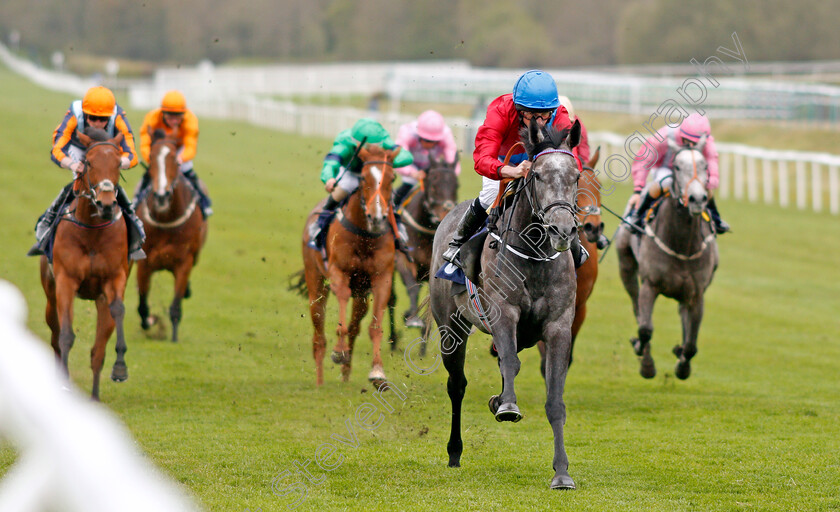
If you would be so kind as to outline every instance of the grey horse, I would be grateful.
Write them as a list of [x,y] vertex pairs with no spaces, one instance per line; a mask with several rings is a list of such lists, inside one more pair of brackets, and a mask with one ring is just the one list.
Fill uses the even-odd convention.
[[[579,174],[577,161],[570,151],[580,140],[580,124],[576,121],[570,130],[538,129],[534,122],[530,131],[523,129],[521,134],[533,163],[528,177],[515,182],[516,191],[499,222],[501,230],[477,245],[483,247],[477,269],[472,278],[479,286],[453,296],[453,282],[435,277],[430,282],[430,310],[437,323],[443,362],[449,374],[447,389],[452,405],[451,432],[447,447],[450,467],[458,467],[463,449],[460,429],[462,403],[467,383],[464,371],[466,342],[472,326],[492,335],[498,353],[503,392],[490,398],[489,406],[497,421],[518,421],[522,418],[514,389],[514,380],[520,369],[519,351],[545,339],[547,349],[545,410],[554,435],[553,478],[549,487],[556,489],[573,489],[575,485],[568,472],[568,459],[564,448],[563,431],[566,415],[563,393],[569,360],[576,288],[574,265],[569,248],[577,229],[574,204]],[[434,239],[432,269],[438,269],[445,263],[442,256],[469,202],[458,205],[440,224]],[[468,246],[475,247],[475,238],[461,248],[468,276],[470,255],[463,252]]]
[[679,358],[674,372],[679,379],[687,379],[691,372],[690,360],[697,353],[697,340],[704,309],[704,293],[710,284],[719,261],[719,257],[714,231],[707,219],[705,210],[708,199],[707,180],[707,163],[702,153],[705,137],[693,148],[680,147],[670,140],[671,151],[675,151],[673,184],[669,195],[662,202],[653,220],[646,225],[644,234],[633,234],[627,225],[623,225],[614,241],[618,255],[620,276],[624,286],[630,296],[638,327],[638,337],[631,339],[634,351],[640,358],[640,374],[645,378],[654,378],[656,371],[649,344],[653,333],[652,313],[655,300],[660,294],[678,301],[683,333],[682,342],[674,347],[673,352]]

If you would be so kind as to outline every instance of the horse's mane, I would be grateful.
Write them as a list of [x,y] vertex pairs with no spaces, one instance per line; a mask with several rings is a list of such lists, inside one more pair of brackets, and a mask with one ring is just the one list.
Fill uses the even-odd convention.
[[158,141],[159,140],[166,138],[166,134],[164,130],[160,128],[154,130],[154,132],[152,136],[152,143],[154,143]]
[[553,126],[542,127],[544,139],[539,142],[532,141],[527,127],[520,128],[520,137],[525,146],[529,159],[533,159],[533,156],[546,149],[554,149],[558,148],[565,143],[571,129],[567,128],[558,130]]
[[104,130],[88,126],[84,132],[90,138],[97,142],[101,142],[109,140],[110,138]]

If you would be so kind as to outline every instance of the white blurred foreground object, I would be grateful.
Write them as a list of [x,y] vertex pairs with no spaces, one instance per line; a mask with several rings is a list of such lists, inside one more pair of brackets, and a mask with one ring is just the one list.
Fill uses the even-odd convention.
[[22,293],[9,283],[0,279],[0,350],[4,355],[0,359],[0,437],[13,443],[20,457],[0,480],[0,512],[103,512],[198,511],[196,507],[175,484],[163,477],[134,447],[134,443],[121,424],[103,406],[91,403],[60,375],[53,353],[25,327],[27,309]]

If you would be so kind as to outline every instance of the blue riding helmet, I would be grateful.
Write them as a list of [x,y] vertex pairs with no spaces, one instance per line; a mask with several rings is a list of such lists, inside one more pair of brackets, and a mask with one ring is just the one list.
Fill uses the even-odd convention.
[[556,84],[551,75],[546,72],[539,70],[530,70],[520,76],[513,88],[513,100],[518,109],[523,110],[549,110],[558,108],[560,104]]

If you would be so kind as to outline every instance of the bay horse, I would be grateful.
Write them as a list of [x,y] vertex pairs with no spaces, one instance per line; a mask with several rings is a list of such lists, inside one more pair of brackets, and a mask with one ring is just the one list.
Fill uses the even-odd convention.
[[80,142],[85,146],[84,169],[75,181],[74,188],[76,195],[66,211],[61,212],[55,234],[52,265],[45,254],[40,258],[40,274],[47,301],[45,317],[51,332],[51,344],[63,370],[69,375],[68,357],[75,340],[73,325],[74,297],[95,301],[97,312],[97,325],[94,345],[91,354],[91,366],[93,373],[92,399],[99,400],[100,376],[104,361],[107,342],[116,327],[116,357],[111,376],[115,382],[124,382],[128,376],[124,355],[127,349],[123,326],[125,312],[124,293],[131,266],[128,256],[128,230],[116,197],[120,168],[122,133],[110,139],[104,131],[88,128],[86,132],[77,134]]
[[174,276],[174,297],[169,309],[172,326],[171,341],[178,342],[178,330],[182,317],[181,301],[190,296],[189,280],[192,269],[197,263],[200,252],[207,239],[208,225],[198,206],[199,195],[180,171],[176,160],[178,145],[176,140],[166,138],[164,130],[156,130],[153,136],[150,152],[148,173],[150,177],[151,189],[142,202],[138,206],[138,214],[144,223],[146,238],[143,248],[147,257],[137,263],[137,281],[139,296],[138,311],[143,329],[148,330],[156,319],[149,316],[148,295],[150,290],[152,273],[166,269]]
[[674,181],[672,189],[661,202],[654,219],[646,225],[644,235],[636,235],[623,225],[615,239],[621,280],[632,301],[633,312],[638,326],[638,337],[631,339],[634,351],[640,360],[640,374],[645,378],[654,378],[656,371],[649,344],[653,333],[652,314],[656,296],[663,295],[678,301],[683,333],[681,342],[674,347],[673,352],[678,358],[674,374],[681,379],[689,378],[691,371],[690,361],[697,351],[697,340],[704,309],[704,292],[710,284],[719,261],[714,229],[704,215],[709,196],[706,184],[708,179],[707,164],[702,152],[706,140],[704,136],[694,148],[681,147],[669,139],[669,146],[675,154],[673,167]]
[[[471,272],[468,261],[479,257],[463,253],[472,250],[470,241],[461,249],[468,275],[479,276],[467,282],[467,293],[452,294],[453,281],[437,278],[430,281],[430,310],[439,328],[442,359],[448,374],[447,388],[452,406],[450,438],[447,447],[450,467],[458,467],[463,449],[461,434],[461,408],[467,382],[464,371],[467,340],[472,326],[492,335],[499,357],[502,392],[490,398],[489,406],[497,421],[520,421],[522,415],[517,404],[514,380],[520,369],[518,352],[542,340],[546,342],[546,395],[545,410],[554,435],[553,477],[550,484],[552,489],[571,489],[576,486],[569,474],[563,435],[566,413],[563,395],[571,348],[571,327],[573,322],[576,287],[574,264],[569,249],[577,228],[574,204],[579,176],[577,157],[570,152],[580,141],[580,124],[576,120],[570,130],[557,131],[552,128],[539,128],[536,122],[522,132],[522,138],[533,163],[527,177],[517,181],[512,203],[501,215],[499,235],[489,236],[483,242],[478,268]],[[434,239],[432,268],[440,268],[445,264],[442,256],[469,202],[462,202],[441,222]]]
[[[573,360],[573,348],[578,334],[585,320],[587,311],[586,304],[593,291],[598,274],[598,250],[605,248],[609,245],[609,241],[604,234],[604,224],[601,219],[601,184],[596,175],[594,168],[599,158],[599,148],[582,169],[576,200],[578,225],[583,228],[583,234],[580,238],[580,242],[590,255],[587,261],[576,270],[576,278],[577,282],[575,306],[575,316],[572,326],[572,349],[570,353],[570,366]],[[541,373],[545,377],[545,345],[541,340],[537,345],[541,355]],[[495,354],[495,350],[491,344],[491,352]]]
[[402,254],[398,252],[396,266],[408,293],[411,306],[404,313],[405,326],[424,328],[423,320],[417,316],[419,294],[423,282],[428,283],[431,264],[432,248],[435,232],[441,221],[454,207],[457,201],[458,180],[455,170],[458,160],[457,153],[453,162],[447,162],[444,156],[438,159],[430,155],[430,166],[426,173],[426,178],[415,186],[402,205],[395,206],[402,209],[402,219],[409,237],[408,246],[412,252],[414,262],[412,266]]
[[[323,385],[323,360],[326,349],[326,338],[324,332],[326,298],[330,288],[339,301],[338,339],[330,357],[335,364],[341,364],[342,379],[347,382],[350,373],[353,348],[360,329],[361,321],[368,309],[368,294],[373,294],[373,316],[368,331],[373,347],[372,367],[367,379],[377,387],[386,381],[380,350],[383,333],[382,325],[386,306],[391,296],[395,256],[395,245],[393,235],[396,229],[391,199],[391,188],[394,177],[393,160],[401,149],[387,150],[378,145],[366,144],[359,151],[357,155],[362,165],[360,185],[337,213],[337,219],[328,228],[326,247],[326,263],[321,252],[308,246],[310,224],[316,220],[323,203],[319,203],[309,214],[302,233],[302,246],[304,265],[304,280],[310,303],[310,315],[314,330],[313,339],[313,355],[316,367],[316,384]],[[352,314],[348,325],[347,320],[348,302],[353,299]]]

